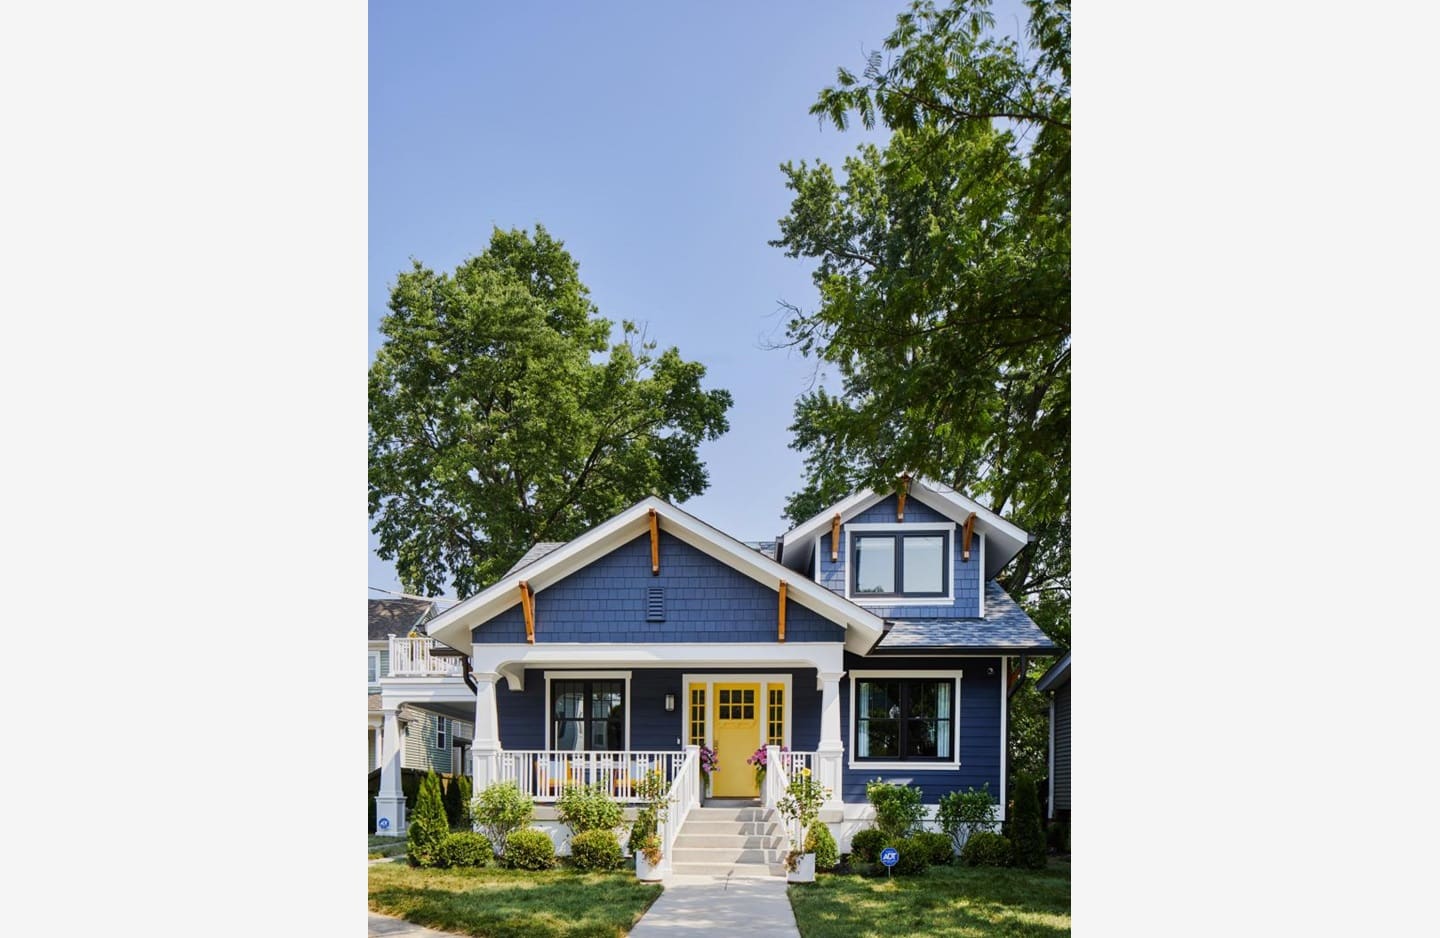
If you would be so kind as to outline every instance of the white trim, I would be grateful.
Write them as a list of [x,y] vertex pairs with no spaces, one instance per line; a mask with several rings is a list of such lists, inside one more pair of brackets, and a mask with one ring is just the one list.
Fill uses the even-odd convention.
[[783,712],[783,733],[788,747],[794,750],[792,725],[793,703],[793,675],[786,673],[749,672],[745,673],[702,673],[686,672],[681,675],[683,697],[686,705],[681,720],[680,737],[685,745],[689,746],[689,689],[692,684],[704,685],[706,695],[705,726],[705,744],[714,747],[714,730],[715,684],[758,683],[763,700],[758,709],[763,711],[757,741],[757,748],[766,744],[768,728],[768,686],[774,684],[782,685],[785,693]]
[[[841,555],[841,570],[844,581],[844,594],[846,598],[863,606],[926,606],[955,605],[955,524],[951,522],[944,523],[932,522],[907,524],[897,523],[868,523],[842,524],[842,535],[846,549]],[[899,594],[869,598],[872,594],[862,597],[852,596],[849,572],[850,538],[843,538],[846,530],[864,534],[903,534],[932,532],[945,533],[948,537],[947,569],[941,568],[948,586],[947,593],[928,596],[906,596]],[[903,557],[900,565],[903,573]]]
[[[850,744],[847,748],[847,767],[851,769],[873,769],[912,772],[916,771],[958,769],[962,764],[959,758],[963,669],[948,670],[853,670],[849,672],[850,684],[848,726]],[[953,761],[913,761],[905,760],[886,762],[867,760],[857,761],[858,743],[858,699],[855,686],[858,678],[922,678],[937,679],[954,678],[952,728]]]
[[1048,790],[1047,799],[1047,818],[1053,820],[1055,816],[1055,718],[1056,702],[1053,694],[1049,702],[1049,747],[1047,763],[1047,786]]
[[[545,749],[559,751],[554,744],[552,737],[553,724],[552,717],[551,685],[553,680],[624,680],[624,702],[623,703],[625,726],[624,731],[625,737],[623,749],[627,750],[635,748],[631,744],[631,718],[633,707],[630,671],[610,671],[584,670],[568,671],[556,669],[543,671],[543,677],[545,688],[545,707],[542,715],[543,725],[542,739],[546,741]],[[593,751],[583,749],[575,751]]]
[[[658,498],[650,496],[552,552],[437,615],[428,622],[428,635],[467,654],[472,652],[471,630],[518,603],[518,583],[523,579],[537,592],[646,532],[651,508],[656,512],[660,529],[764,586],[777,590],[781,581],[788,582],[788,598],[846,629],[845,646],[859,654],[867,653],[883,634],[884,620],[855,603],[784,566],[721,531]],[[543,617],[538,626],[543,636]]]
[[978,614],[979,618],[985,618],[986,612],[985,598],[987,579],[985,572],[985,558],[986,538],[984,534],[980,532],[979,537],[979,581]]
[[[809,643],[803,642],[768,643],[607,643],[487,644],[475,646],[472,656],[472,669],[478,673],[493,673],[504,676],[512,691],[523,689],[524,669],[529,668],[560,668],[570,665],[580,668],[613,665],[633,667],[661,667],[698,669],[708,667],[744,668],[749,667],[771,671],[777,668],[815,669],[821,672],[843,672],[845,645],[838,642]],[[456,681],[462,691],[471,694],[463,683]]]
[[1003,820],[1008,797],[1007,780],[1008,726],[1008,656],[1001,655],[999,670],[1001,731],[1000,736],[1000,790],[998,794],[1000,820]]

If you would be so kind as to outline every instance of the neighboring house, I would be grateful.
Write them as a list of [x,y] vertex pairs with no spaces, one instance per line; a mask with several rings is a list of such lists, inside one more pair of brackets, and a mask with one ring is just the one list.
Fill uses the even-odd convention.
[[[496,583],[429,620],[428,634],[469,657],[475,678],[473,772],[475,789],[513,780],[545,806],[567,782],[601,782],[622,800],[632,800],[637,777],[661,771],[675,800],[664,834],[666,864],[690,873],[709,868],[685,854],[726,853],[684,829],[704,800],[697,747],[718,747],[719,770],[708,780],[713,798],[748,799],[756,806],[739,820],[769,820],[787,776],[807,768],[834,793],[821,814],[846,851],[851,835],[874,818],[864,787],[873,778],[917,784],[931,813],[943,793],[987,784],[997,795],[1006,791],[1007,677],[1013,659],[1055,651],[1055,646],[993,579],[1029,542],[1026,533],[963,495],[915,480],[892,492],[860,491],[771,542],[750,546],[657,498],[647,498],[564,545],[540,545]],[[393,834],[404,811],[397,772],[383,773],[378,815]],[[767,746],[770,766],[760,786],[746,758]],[[748,842],[726,862],[761,863]],[[764,847],[763,862],[775,863],[774,841]]]
[[1053,665],[1037,683],[1037,689],[1050,694],[1049,789],[1049,818],[1070,822],[1071,798],[1070,790],[1071,770],[1070,713],[1071,709],[1070,660],[1072,655],[1068,652]]
[[367,672],[369,696],[368,707],[368,769],[380,768],[384,746],[385,688],[396,676],[441,683],[452,688],[452,696],[461,696],[464,705],[427,708],[418,702],[394,704],[397,734],[402,742],[401,767],[451,774],[468,773],[467,759],[473,715],[473,694],[465,684],[459,659],[431,659],[428,653],[435,643],[425,635],[425,621],[434,613],[435,604],[423,600],[401,599],[370,599]]

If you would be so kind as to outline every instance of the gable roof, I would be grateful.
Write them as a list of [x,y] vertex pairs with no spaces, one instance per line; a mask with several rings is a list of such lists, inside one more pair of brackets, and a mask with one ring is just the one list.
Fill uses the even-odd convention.
[[1049,668],[1036,684],[1037,690],[1042,691],[1054,690],[1069,683],[1070,676],[1069,674],[1071,653],[1067,652],[1062,658]]
[[846,648],[864,655],[883,634],[884,619],[806,577],[789,569],[764,554],[655,496],[646,498],[522,568],[514,568],[494,584],[434,617],[428,624],[429,636],[468,654],[472,651],[471,630],[520,602],[518,584],[523,578],[537,593],[648,531],[650,510],[656,511],[659,529],[771,589],[777,589],[781,581],[787,582],[788,598],[846,629]]
[[943,649],[949,652],[1036,652],[1055,651],[1058,646],[1037,626],[1007,592],[993,580],[986,584],[984,599],[984,617],[936,618],[909,620],[897,619],[877,645],[874,653]]
[[421,626],[434,607],[433,603],[424,600],[406,599],[369,599],[369,631],[368,640],[373,641],[383,641],[390,635],[402,636],[407,634],[411,628]]
[[562,546],[565,542],[537,542],[506,571],[507,576],[543,557],[547,554]]
[[[971,512],[976,513],[976,530],[986,535],[986,580],[992,579],[1027,545],[1029,534],[979,503],[942,484],[923,479],[911,479],[906,498],[917,500],[954,521],[963,523]],[[810,540],[827,532],[835,514],[840,513],[842,525],[862,512],[897,493],[866,488],[828,507],[782,536],[779,542],[780,561],[789,568],[799,570],[809,561]]]

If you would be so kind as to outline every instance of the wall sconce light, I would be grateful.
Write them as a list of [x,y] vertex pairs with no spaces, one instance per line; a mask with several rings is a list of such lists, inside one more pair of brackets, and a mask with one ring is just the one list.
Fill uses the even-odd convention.
[[673,712],[675,709],[676,696],[672,693],[667,693],[664,698],[664,707],[666,712]]

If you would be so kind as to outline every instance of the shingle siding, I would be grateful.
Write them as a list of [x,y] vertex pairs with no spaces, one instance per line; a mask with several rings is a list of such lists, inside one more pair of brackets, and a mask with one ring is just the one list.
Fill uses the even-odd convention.
[[[847,674],[839,683],[843,719],[842,736],[845,746],[845,766],[842,772],[842,801],[866,803],[865,783],[878,777],[891,782],[907,782],[922,788],[924,804],[937,804],[943,794],[988,783],[991,794],[1000,794],[1001,663],[999,658],[963,657],[863,658],[847,653],[845,659]],[[850,698],[851,680],[849,671],[923,671],[960,671],[959,743],[960,768],[927,768],[922,762],[903,769],[878,769],[859,764],[857,768],[849,768],[854,722]],[[995,674],[986,674],[987,667],[994,669]]]
[[912,498],[907,498],[904,522],[896,523],[896,496],[891,496],[851,518],[842,525],[839,560],[831,561],[831,536],[828,529],[819,537],[819,553],[820,565],[818,582],[840,595],[845,596],[848,571],[847,552],[850,542],[848,525],[855,523],[891,525],[902,531],[911,524],[948,523],[955,531],[951,574],[954,587],[954,602],[931,605],[903,605],[887,606],[862,601],[863,607],[877,615],[889,618],[957,617],[977,617],[981,615],[981,590],[980,537],[977,533],[972,540],[970,561],[962,561],[961,536],[962,527],[934,510]]
[[[661,532],[661,574],[652,576],[649,534],[643,534],[560,581],[535,593],[535,643],[589,642],[677,643],[682,642],[776,642],[779,618],[776,592],[666,533]],[[786,606],[786,639],[795,642],[844,641],[843,629],[790,599]],[[472,639],[476,644],[526,642],[523,614],[518,604],[473,630]],[[648,589],[664,588],[665,621],[646,621]]]

